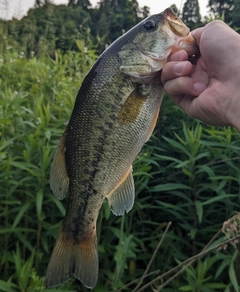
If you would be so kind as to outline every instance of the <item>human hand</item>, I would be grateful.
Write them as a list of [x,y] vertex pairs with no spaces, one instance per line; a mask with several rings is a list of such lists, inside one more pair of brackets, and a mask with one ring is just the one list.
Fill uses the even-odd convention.
[[191,117],[199,119],[208,124],[219,126],[230,125],[234,126],[240,131],[240,70],[240,36],[222,21],[213,21],[204,27],[196,29],[192,33],[199,47],[200,55],[195,64],[190,63],[186,52],[182,50],[175,53],[170,56],[169,61],[163,68],[162,73],[162,82],[166,91],[171,99]]

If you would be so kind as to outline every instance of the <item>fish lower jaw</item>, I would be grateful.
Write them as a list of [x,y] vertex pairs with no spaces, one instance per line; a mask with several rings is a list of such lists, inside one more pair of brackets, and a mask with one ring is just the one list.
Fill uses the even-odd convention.
[[187,36],[181,37],[176,40],[176,43],[172,51],[173,52],[184,49],[188,54],[189,56],[197,54],[199,51],[194,38],[193,37],[191,33],[190,32]]

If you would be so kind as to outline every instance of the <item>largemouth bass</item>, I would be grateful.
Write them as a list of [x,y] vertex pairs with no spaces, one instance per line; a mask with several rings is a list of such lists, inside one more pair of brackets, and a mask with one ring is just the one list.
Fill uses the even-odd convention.
[[149,138],[156,124],[162,98],[163,88],[161,83],[160,72],[170,53],[183,48],[191,55],[197,52],[195,42],[188,29],[169,7],[162,13],[148,17],[119,38],[103,52],[85,78],[78,93],[69,123],[60,141],[51,167],[50,184],[55,196],[62,200],[68,191],[68,201],[66,213],[48,266],[45,281],[46,287],[59,285],[66,281],[72,274],[82,282],[87,288],[92,288],[96,285],[98,276],[98,259],[96,225],[97,218],[104,199],[108,198],[108,203],[114,215],[121,215],[130,211],[134,203],[135,192],[132,171],[132,164],[144,144]]

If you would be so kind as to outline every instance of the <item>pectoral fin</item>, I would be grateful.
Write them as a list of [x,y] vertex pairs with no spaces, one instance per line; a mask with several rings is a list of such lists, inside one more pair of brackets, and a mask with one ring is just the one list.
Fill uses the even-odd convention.
[[135,122],[135,121],[140,113],[148,95],[148,92],[144,93],[143,92],[143,86],[140,85],[129,95],[122,107],[119,113],[118,117],[118,121],[120,125],[124,125]]
[[135,193],[133,176],[132,175],[132,168],[131,166],[122,179],[118,184],[112,191],[112,192],[107,195],[108,201],[109,206],[114,214],[118,216],[123,216],[126,210],[126,214],[127,213],[132,209],[134,202]]
[[59,199],[63,199],[66,194],[68,190],[69,180],[66,169],[65,160],[65,145],[66,133],[64,133],[60,140],[51,166],[50,177],[50,186],[55,196]]

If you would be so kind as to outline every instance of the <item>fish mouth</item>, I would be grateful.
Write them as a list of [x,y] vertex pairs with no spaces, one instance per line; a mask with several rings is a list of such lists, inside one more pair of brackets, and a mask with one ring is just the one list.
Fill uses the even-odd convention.
[[167,34],[172,36],[175,40],[175,44],[172,50],[172,52],[174,52],[183,49],[187,52],[189,56],[193,55],[198,54],[199,50],[195,40],[192,35],[189,28],[181,21],[179,17],[175,14],[171,8],[168,8],[164,10],[163,15],[164,22],[163,29]]
[[164,25],[170,26],[169,27],[174,34],[181,37],[186,36],[189,34],[190,30],[180,19],[173,11],[171,8],[168,8],[164,10],[163,15],[164,21]]

